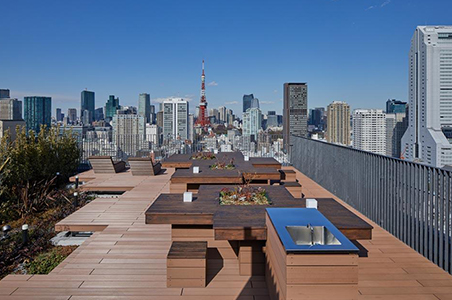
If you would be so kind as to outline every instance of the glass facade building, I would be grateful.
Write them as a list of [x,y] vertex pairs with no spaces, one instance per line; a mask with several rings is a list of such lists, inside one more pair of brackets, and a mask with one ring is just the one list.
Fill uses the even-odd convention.
[[397,113],[406,113],[407,107],[407,102],[404,102],[393,99],[389,99],[386,103],[386,113],[390,114]]
[[119,100],[119,98],[115,98],[115,96],[114,95],[110,95],[105,107],[105,119],[109,121],[112,120],[114,115],[116,115],[117,110],[120,109]]
[[85,90],[81,92],[81,108],[80,113],[81,113],[80,117],[83,123],[87,123],[91,124],[94,120],[95,116],[95,92]]
[[32,96],[28,96],[24,98],[24,118],[26,123],[26,127],[27,131],[34,130],[37,134],[40,130],[41,124],[50,127],[51,123],[51,97]]

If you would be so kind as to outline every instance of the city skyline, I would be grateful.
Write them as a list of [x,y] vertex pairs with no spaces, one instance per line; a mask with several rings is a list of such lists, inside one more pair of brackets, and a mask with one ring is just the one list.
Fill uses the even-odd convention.
[[[443,9],[437,10],[433,4],[420,9],[421,1],[366,1],[358,4],[347,1],[318,1],[307,6],[300,2],[291,2],[285,5],[242,3],[239,10],[236,5],[177,2],[171,9],[171,23],[161,18],[168,15],[169,5],[150,3],[135,3],[122,12],[119,2],[110,1],[108,6],[99,3],[87,3],[65,4],[56,2],[48,7],[11,2],[3,4],[6,13],[0,21],[0,34],[9,43],[0,50],[0,63],[7,71],[0,74],[1,87],[11,89],[12,97],[22,100],[24,96],[42,95],[52,97],[54,107],[61,107],[63,111],[78,104],[80,92],[86,88],[96,92],[96,107],[102,107],[110,94],[118,95],[123,105],[136,105],[139,93],[150,93],[152,103],[170,97],[181,97],[191,102],[191,113],[199,99],[199,61],[206,59],[206,93],[210,107],[218,107],[225,104],[236,112],[240,112],[242,95],[253,93],[260,101],[261,109],[282,111],[282,82],[301,81],[310,85],[310,107],[326,106],[333,101],[345,101],[355,108],[383,108],[385,99],[394,98],[407,101],[408,62],[409,38],[417,25],[427,23],[435,25],[449,22],[448,9],[452,4],[445,1],[436,1]],[[298,31],[302,37],[287,47],[284,39]],[[360,40],[355,46],[360,55],[356,56],[343,39]],[[54,18],[37,21],[36,17],[48,11]],[[170,40],[185,47],[163,47]],[[106,21],[120,13],[122,18],[112,23]],[[250,14],[254,15],[254,22],[243,24]],[[32,49],[22,46],[31,42],[35,45]],[[270,22],[261,16],[271,13]],[[229,23],[233,14],[235,25]],[[141,47],[129,47],[139,42]],[[210,43],[203,44],[207,35]],[[22,19],[19,25],[12,20]],[[244,71],[247,76],[237,76]],[[242,47],[245,43],[254,47]],[[145,14],[150,14],[145,18],[139,18]],[[206,19],[202,22],[201,13]]]

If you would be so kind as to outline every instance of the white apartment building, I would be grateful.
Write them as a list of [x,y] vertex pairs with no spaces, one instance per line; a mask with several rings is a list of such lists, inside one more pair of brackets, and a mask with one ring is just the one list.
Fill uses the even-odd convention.
[[411,41],[411,47],[409,57],[409,105],[408,128],[402,139],[402,157],[408,160],[415,161],[438,167],[446,165],[452,165],[452,134],[452,107],[452,26],[418,26]]
[[139,150],[148,150],[144,143],[145,139],[145,118],[141,116],[134,114],[117,114],[113,116],[112,124],[113,130],[113,143],[123,152],[130,156],[135,156]]
[[262,113],[260,109],[258,108],[250,108],[244,113],[243,114],[243,136],[245,136],[249,137],[254,134],[254,139],[257,139],[258,133],[259,131],[262,127]]
[[182,140],[187,140],[189,137],[189,113],[189,103],[181,98],[172,98],[174,99],[165,100],[163,103],[163,140],[173,140],[177,139]]
[[383,110],[375,109],[356,109],[353,114],[353,147],[357,149],[372,152],[377,154],[386,155],[386,115]]

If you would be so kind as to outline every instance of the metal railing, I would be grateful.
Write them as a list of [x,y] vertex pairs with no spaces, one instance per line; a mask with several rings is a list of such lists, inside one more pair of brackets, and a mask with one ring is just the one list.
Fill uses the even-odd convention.
[[446,271],[452,274],[451,223],[451,176],[451,172],[441,169],[345,147],[294,136],[291,139],[291,162],[293,166],[395,236]]

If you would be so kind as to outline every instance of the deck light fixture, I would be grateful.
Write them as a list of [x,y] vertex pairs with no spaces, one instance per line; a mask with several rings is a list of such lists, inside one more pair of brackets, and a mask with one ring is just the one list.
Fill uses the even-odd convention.
[[28,245],[29,241],[29,237],[28,226],[29,225],[25,224],[23,225],[22,226],[22,244],[23,246]]
[[10,225],[4,225],[2,228],[3,235],[1,239],[1,240],[5,240],[5,239],[9,238],[8,233],[8,231],[9,233],[12,229]]
[[199,166],[194,166],[193,168],[193,172],[194,174],[198,174],[199,172]]

